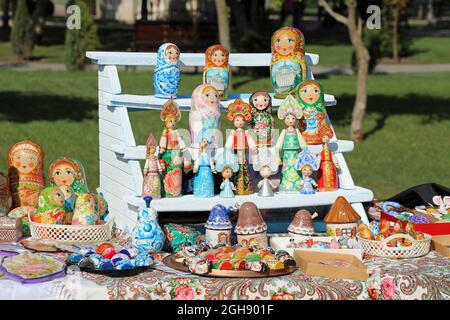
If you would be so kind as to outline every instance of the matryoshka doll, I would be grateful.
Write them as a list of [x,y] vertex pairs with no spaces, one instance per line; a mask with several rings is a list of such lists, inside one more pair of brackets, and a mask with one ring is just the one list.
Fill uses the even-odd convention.
[[152,134],[150,134],[147,140],[146,147],[147,147],[146,154],[146,161],[144,166],[144,170],[143,191],[142,196],[150,196],[154,199],[158,199],[161,198],[161,182],[160,175],[162,172],[161,166],[159,161],[157,155],[155,155],[157,144],[156,137]]
[[153,77],[153,82],[155,97],[160,98],[176,98],[180,83],[180,72],[178,64],[179,60],[180,52],[179,48],[174,43],[165,43],[158,48],[157,59]]
[[38,209],[35,216],[33,217],[33,221],[46,224],[63,224],[66,218],[66,211],[64,207],[65,199],[64,194],[60,188],[61,187],[54,186],[52,187],[48,187],[44,189],[40,192],[38,203]]
[[254,155],[257,151],[256,144],[249,130],[244,129],[245,125],[250,122],[252,118],[250,105],[245,103],[238,97],[234,102],[228,106],[227,119],[233,122],[235,129],[230,131],[230,132],[225,145],[225,149],[232,150],[237,154],[240,169],[235,177],[235,183],[237,190],[237,195],[248,195],[253,193],[253,190],[248,163],[246,156],[246,151],[250,150]]
[[212,85],[218,92],[221,100],[227,100],[227,93],[229,85],[231,73],[228,63],[229,55],[229,51],[223,46],[219,44],[211,46],[206,50],[205,59],[205,66],[203,69],[203,83],[206,84]]
[[301,150],[307,147],[307,144],[302,135],[297,127],[298,121],[302,116],[302,111],[300,106],[296,100],[290,94],[279,107],[278,114],[279,119],[284,120],[287,128],[282,130],[277,142],[276,147],[277,153],[283,152],[282,165],[282,176],[279,190],[286,193],[299,191],[301,187],[301,177],[297,171],[296,165],[298,154]]
[[72,225],[95,225],[100,219],[99,213],[96,211],[97,205],[97,200],[95,194],[91,193],[82,193],[84,194],[79,194],[77,198],[75,203],[75,207],[72,220]]
[[303,111],[303,118],[300,122],[302,134],[309,145],[315,145],[327,142],[334,136],[334,132],[327,123],[325,106],[324,101],[324,93],[320,84],[314,80],[309,80],[301,83],[297,89],[297,97]]
[[211,142],[207,147],[207,149],[215,149],[219,146],[221,134],[220,129],[220,105],[219,94],[213,86],[207,84],[203,84],[196,87],[192,94],[192,102],[189,114],[189,126],[191,137],[191,147],[193,148],[194,158],[198,153],[199,145],[201,141],[202,134],[208,134],[211,138]]
[[161,155],[161,159],[160,163],[163,171],[162,176],[163,186],[162,195],[165,197],[176,197],[181,196],[182,184],[183,149],[185,149],[185,145],[180,134],[176,128],[177,122],[181,121],[181,114],[177,105],[173,99],[169,99],[163,106],[159,117],[164,124],[164,128],[160,139],[159,148],[160,146],[159,152]]
[[9,180],[8,176],[0,172],[0,216],[3,216],[9,213],[12,207],[12,198],[9,186]]
[[49,168],[49,174],[50,186],[70,186],[77,195],[81,193],[88,193],[89,191],[85,174],[84,168],[82,164],[79,160],[69,157],[62,157],[57,159],[52,162]]
[[304,37],[300,30],[290,27],[283,27],[275,32],[272,37],[271,42],[272,57],[271,62],[271,77],[272,85],[274,89],[276,98],[284,98],[289,94],[294,93],[296,87],[307,78],[307,67],[304,46]]
[[317,174],[317,188],[319,192],[328,191],[334,191],[339,188],[338,177],[338,170],[340,167],[338,161],[333,156],[332,152],[330,151],[328,143],[323,143],[322,150],[320,154],[317,158],[320,164]]
[[12,146],[9,151],[8,156],[9,171],[8,172],[10,187],[13,200],[13,208],[24,206],[38,206],[38,199],[40,191],[45,187],[45,181],[43,169],[44,161],[44,154],[40,145],[29,140],[25,140],[17,143]]
[[251,107],[252,119],[252,128],[253,134],[256,140],[256,144],[258,148],[263,147],[271,147],[271,139],[272,129],[274,125],[274,120],[272,114],[272,99],[269,93],[260,91],[252,94],[249,99],[249,103]]
[[248,247],[250,245],[255,244],[264,247],[268,247],[267,230],[267,226],[263,219],[259,210],[255,203],[251,202],[245,202],[240,206],[239,210],[237,223],[235,229],[235,233],[237,234],[237,238],[238,244]]
[[213,246],[219,244],[223,244],[230,245],[230,238],[231,234],[232,226],[229,216],[231,209],[219,204],[214,206],[211,211],[205,226],[206,233],[205,234],[205,240],[208,245]]

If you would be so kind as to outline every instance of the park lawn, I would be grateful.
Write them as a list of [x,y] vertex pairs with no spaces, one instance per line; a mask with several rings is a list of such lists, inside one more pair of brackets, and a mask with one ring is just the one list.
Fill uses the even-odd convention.
[[[434,182],[450,186],[450,177],[447,173],[450,167],[450,92],[447,87],[450,80],[450,73],[376,75],[370,76],[368,113],[365,122],[366,141],[356,145],[354,152],[345,155],[356,184],[372,189],[378,198],[385,198],[416,184]],[[46,71],[24,72],[2,71],[0,75],[0,171],[7,171],[7,154],[9,146],[22,139],[31,139],[41,144],[46,153],[45,162],[46,172],[50,162],[57,157],[67,155],[79,158],[85,165],[90,188],[94,189],[98,184],[97,74],[93,72],[55,72]],[[342,75],[320,79],[327,91],[337,97],[338,105],[328,109],[338,135],[341,139],[348,139],[349,124],[354,97],[355,77]],[[151,131],[159,136],[161,129],[158,111],[136,112],[131,115],[137,142],[142,145]],[[148,95],[151,91],[151,74],[142,72],[120,72],[123,92]],[[257,90],[270,90],[270,83],[267,78],[258,78],[234,76],[235,92],[251,92]],[[190,93],[201,80],[200,75],[186,75],[182,77],[181,94]],[[183,113],[183,119],[180,127],[187,127],[187,113]],[[223,130],[231,125],[223,118]],[[282,128],[279,121],[277,127]]]

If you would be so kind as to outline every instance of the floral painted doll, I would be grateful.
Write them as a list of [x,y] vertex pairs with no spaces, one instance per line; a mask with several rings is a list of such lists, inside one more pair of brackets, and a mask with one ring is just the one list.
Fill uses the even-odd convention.
[[237,195],[248,195],[253,193],[253,189],[249,169],[248,162],[246,158],[246,151],[250,149],[253,154],[255,154],[257,150],[256,144],[249,130],[244,129],[245,125],[250,122],[252,118],[250,105],[243,102],[239,97],[230,105],[229,103],[227,115],[228,120],[233,122],[235,129],[231,130],[224,147],[229,150],[233,150],[237,155],[240,169],[238,173],[235,177],[235,181],[237,189]]
[[199,154],[195,161],[193,171],[194,175],[195,173],[193,184],[193,192],[194,196],[199,197],[214,197],[214,183],[213,172],[216,173],[216,170],[212,159],[206,150],[208,143],[208,137],[203,137],[200,143]]
[[57,186],[49,187],[43,189],[40,193],[38,203],[38,209],[36,214],[33,219],[35,222],[47,224],[63,224],[65,220],[66,216],[66,211],[64,207],[65,199],[64,194],[61,189],[61,188]]
[[230,80],[231,72],[228,62],[229,56],[229,51],[223,46],[218,44],[209,47],[206,51],[205,58],[205,66],[203,70],[203,83],[206,84],[212,85],[218,92],[221,100],[227,100],[227,93],[229,85]]
[[97,201],[95,194],[91,193],[86,193],[84,194],[80,194],[77,198],[75,205],[72,221],[72,225],[94,225],[100,220],[99,213],[96,211]]
[[153,77],[153,82],[155,97],[160,98],[176,98],[180,83],[180,71],[178,66],[180,51],[176,45],[171,43],[165,43],[159,47],[157,54],[157,60]]
[[318,190],[322,192],[325,191],[334,191],[339,188],[338,179],[338,171],[340,168],[338,161],[334,158],[332,152],[330,151],[328,143],[323,143],[323,147],[321,153],[318,158],[320,165],[317,175]]
[[82,164],[79,160],[69,157],[62,157],[57,159],[52,162],[49,168],[49,172],[50,186],[59,186],[66,185],[71,187],[76,194],[85,193],[89,192],[86,178],[84,168]]
[[8,176],[0,172],[0,217],[8,214],[10,211],[12,207],[12,198],[9,185],[9,180]]
[[216,164],[215,169],[216,167],[217,172],[221,172],[222,177],[223,181],[220,186],[220,198],[232,198],[235,196],[234,193],[236,189],[235,185],[231,181],[233,174],[239,171],[239,165],[237,157],[234,153],[229,150],[225,149],[221,149],[216,156]]
[[302,133],[306,141],[310,145],[315,145],[327,142],[334,136],[334,133],[330,126],[327,124],[323,90],[320,84],[314,80],[307,80],[300,84],[297,89],[297,97],[302,108],[303,112],[303,118],[300,122],[302,129]]
[[69,225],[71,224],[74,209],[77,196],[73,190],[70,186],[63,185],[59,186],[59,187],[63,194],[65,199],[64,204],[64,208],[66,212],[65,218],[63,223]]
[[274,120],[272,116],[272,99],[269,93],[260,91],[252,94],[249,99],[249,103],[251,106],[252,118],[252,122],[253,136],[255,137],[257,146],[258,148],[263,147],[271,147],[271,139],[272,129],[274,125]]
[[161,166],[157,156],[155,153],[157,145],[157,141],[153,134],[150,134],[147,140],[146,147],[147,147],[146,156],[146,161],[144,167],[144,172],[143,191],[142,196],[150,196],[154,199],[158,199],[161,198],[161,182],[160,175],[162,172]]
[[277,173],[278,169],[278,164],[276,156],[272,151],[272,150],[266,147],[258,148],[258,153],[256,158],[253,162],[253,167],[255,171],[259,171],[262,179],[257,186],[259,190],[258,196],[263,197],[269,197],[274,196],[274,190],[277,186],[269,178],[273,175]]
[[162,133],[159,145],[160,148],[161,160],[163,188],[162,196],[167,197],[176,197],[181,196],[182,182],[183,149],[185,149],[185,145],[177,129],[175,129],[176,125],[181,119],[181,114],[177,104],[170,98],[163,106],[160,114],[160,118],[163,122],[165,126]]
[[319,163],[315,155],[313,154],[306,148],[299,153],[297,162],[296,169],[301,171],[303,178],[301,182],[302,188],[299,194],[316,194],[314,189],[318,186],[312,177],[313,171],[316,171],[319,167]]
[[277,142],[276,147],[278,153],[283,150],[282,171],[282,177],[280,187],[280,192],[297,192],[300,190],[301,182],[301,178],[296,169],[297,156],[300,150],[306,148],[307,144],[302,135],[297,127],[298,121],[302,116],[302,110],[296,99],[289,95],[279,107],[278,114],[279,119],[284,120],[287,128],[282,130]]
[[272,85],[275,91],[275,98],[284,98],[289,94],[294,93],[296,87],[307,78],[307,67],[304,48],[304,36],[298,29],[290,27],[285,27],[278,30],[273,34],[271,42],[272,57],[271,62],[271,77]]
[[[189,117],[189,125],[192,143],[191,147],[198,150],[200,142],[199,138],[202,132],[206,132],[211,138],[211,142],[206,149],[216,149],[221,142],[219,140],[221,136],[220,127],[220,105],[219,94],[213,86],[207,84],[203,84],[196,87],[192,94],[192,102]],[[195,149],[193,152],[196,153]]]
[[10,187],[13,200],[13,208],[24,206],[28,206],[37,207],[39,194],[45,185],[45,181],[43,169],[44,161],[44,154],[40,145],[29,140],[25,140],[17,143],[12,146],[9,151],[8,156],[9,171],[8,172]]

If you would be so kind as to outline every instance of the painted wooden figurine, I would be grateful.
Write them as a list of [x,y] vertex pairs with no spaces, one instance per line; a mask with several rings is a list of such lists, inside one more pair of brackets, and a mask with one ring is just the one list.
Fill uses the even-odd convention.
[[65,201],[64,193],[62,191],[57,185],[52,187],[48,187],[44,189],[40,192],[38,203],[38,207],[37,212],[33,219],[35,222],[47,224],[63,224],[66,218],[66,212],[64,207]]
[[257,151],[256,144],[249,130],[244,129],[245,125],[250,122],[252,118],[250,105],[244,102],[239,97],[233,103],[229,104],[227,115],[228,120],[233,122],[235,129],[230,131],[225,146],[226,149],[232,150],[237,154],[239,165],[239,171],[234,180],[236,185],[237,190],[236,195],[248,195],[253,193],[253,188],[250,176],[248,162],[246,158],[246,151],[250,150],[254,155]]
[[8,214],[10,211],[12,207],[12,197],[11,195],[8,176],[5,174],[0,172],[0,217]]
[[223,181],[220,186],[220,198],[231,198],[235,197],[234,193],[237,189],[231,180],[233,176],[233,173],[239,172],[239,165],[237,157],[234,153],[229,150],[225,149],[221,149],[216,155],[216,168],[217,172],[221,172],[222,177]]
[[158,48],[156,65],[155,68],[153,78],[154,93],[156,98],[176,98],[180,83],[180,72],[178,64],[179,60],[180,52],[179,48],[174,43],[165,43]]
[[177,197],[181,195],[182,183],[183,150],[185,149],[185,145],[177,129],[175,129],[176,125],[181,119],[181,114],[177,104],[170,98],[163,106],[160,114],[160,118],[163,122],[165,126],[161,136],[159,147],[160,147],[159,151],[161,155],[161,160],[163,188],[162,196],[166,197]]
[[307,67],[304,46],[304,37],[300,30],[290,27],[283,27],[275,32],[272,37],[271,42],[272,57],[271,62],[271,77],[272,85],[274,89],[276,98],[284,98],[289,94],[294,93],[296,87],[307,78]]
[[315,155],[313,154],[307,148],[300,152],[298,156],[298,160],[296,165],[296,169],[301,171],[303,178],[301,182],[302,190],[301,188],[300,194],[306,194],[304,195],[312,194],[316,194],[314,189],[318,186],[314,179],[312,178],[313,172],[319,169],[319,163]]
[[334,191],[339,188],[338,177],[338,171],[340,168],[338,161],[333,156],[332,152],[330,151],[328,143],[324,143],[320,154],[318,158],[320,165],[317,175],[318,191]]
[[211,210],[210,214],[207,221],[205,225],[205,241],[208,245],[213,246],[220,244],[231,245],[230,239],[232,228],[232,224],[229,218],[229,214],[231,209],[219,204],[214,206]]
[[214,197],[214,183],[213,172],[216,173],[216,171],[213,160],[210,156],[206,150],[206,148],[210,140],[207,136],[204,136],[200,143],[199,154],[194,163],[193,173],[195,174],[194,178],[193,187],[193,192],[194,196],[199,197]]
[[230,83],[231,74],[231,70],[228,64],[229,56],[229,51],[223,46],[219,44],[211,46],[206,50],[205,59],[205,66],[203,69],[203,83],[206,84],[212,85],[218,92],[221,100],[227,100],[229,83]]
[[302,110],[296,99],[289,95],[279,107],[278,114],[279,119],[284,120],[287,128],[282,130],[277,142],[276,147],[278,154],[282,151],[283,152],[282,169],[282,175],[280,187],[280,192],[298,192],[301,187],[301,178],[296,169],[297,157],[300,150],[306,148],[307,144],[302,135],[297,127],[298,121],[302,116]]
[[235,233],[237,234],[237,238],[238,244],[248,247],[248,246],[257,245],[264,247],[268,246],[267,230],[267,226],[258,208],[255,203],[251,202],[244,202],[239,208],[238,218],[235,229]]
[[259,91],[252,94],[249,99],[249,104],[251,105],[252,119],[252,126],[253,134],[256,140],[256,144],[258,148],[263,147],[270,147],[272,143],[271,138],[272,130],[274,126],[274,120],[272,114],[272,99],[268,92]]
[[213,86],[207,84],[203,84],[196,87],[192,94],[192,102],[189,117],[189,125],[191,137],[191,147],[198,150],[201,140],[202,132],[206,132],[211,138],[211,142],[207,147],[207,149],[216,149],[221,144],[220,137],[221,139],[220,124],[220,105],[219,94]]
[[309,145],[315,145],[327,142],[334,136],[334,132],[327,123],[323,89],[317,81],[313,80],[308,80],[301,83],[297,89],[297,97],[303,111],[303,118],[300,122],[302,134]]
[[265,197],[269,197],[274,196],[274,190],[277,187],[275,183],[268,178],[273,175],[277,173],[278,169],[278,164],[276,156],[272,151],[272,150],[266,147],[258,148],[258,153],[256,158],[253,162],[253,167],[255,171],[259,171],[262,179],[257,186],[259,190],[258,196]]
[[155,136],[152,134],[150,134],[147,140],[146,147],[146,161],[144,167],[144,172],[143,189],[142,196],[150,196],[154,199],[158,199],[161,198],[161,182],[160,175],[162,172],[161,166],[157,156],[155,153],[156,152],[157,142]]
[[8,172],[10,187],[13,200],[13,208],[24,206],[29,206],[38,207],[39,192],[45,187],[45,181],[43,168],[44,162],[44,154],[40,145],[29,140],[25,140],[17,143],[12,146],[9,151],[8,156],[9,171]]
[[97,205],[97,200],[95,194],[91,193],[83,193],[78,196],[76,200],[75,207],[72,220],[72,225],[93,225],[97,223],[100,219],[99,213],[96,211]]
[[52,162],[49,168],[49,174],[50,186],[70,186],[75,193],[76,194],[84,193],[88,193],[89,191],[84,168],[82,164],[79,160],[69,157],[62,157],[57,159]]

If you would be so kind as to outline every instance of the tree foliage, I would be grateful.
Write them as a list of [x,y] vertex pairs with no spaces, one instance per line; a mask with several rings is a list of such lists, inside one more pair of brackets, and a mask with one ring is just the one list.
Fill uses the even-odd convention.
[[11,44],[13,51],[16,56],[18,61],[31,58],[32,52],[34,46],[33,41],[33,25],[32,20],[27,3],[27,0],[17,0],[17,5],[10,37]]

